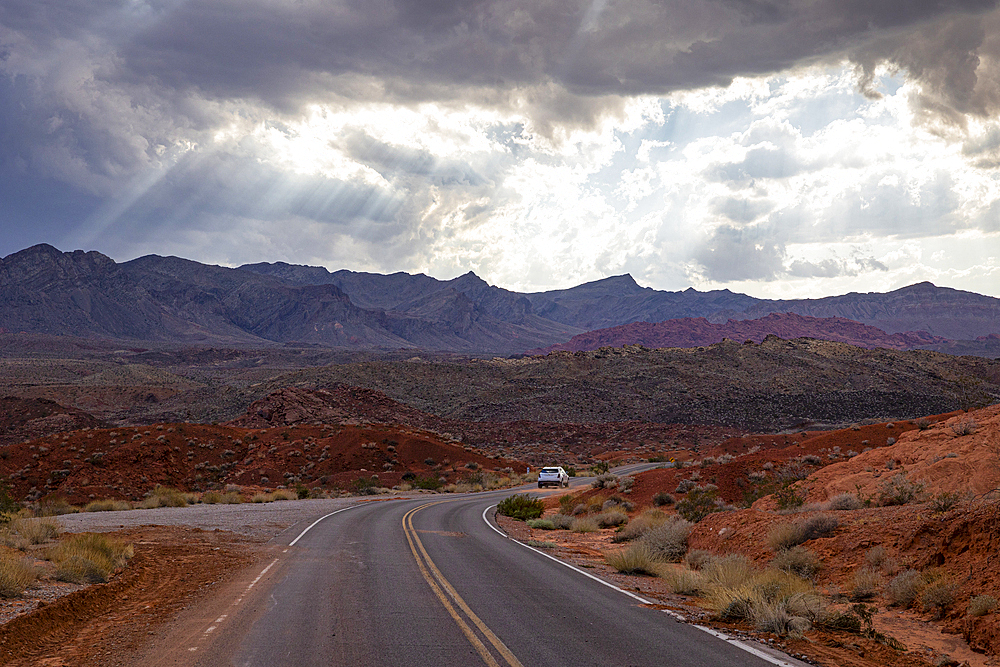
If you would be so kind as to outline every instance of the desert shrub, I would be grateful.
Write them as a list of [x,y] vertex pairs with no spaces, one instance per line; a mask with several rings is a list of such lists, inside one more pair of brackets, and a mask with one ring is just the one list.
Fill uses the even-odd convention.
[[685,556],[684,561],[691,570],[700,570],[709,562],[717,556],[710,551],[702,549],[691,549]]
[[887,552],[882,545],[875,545],[866,552],[865,559],[867,564],[871,566],[878,567],[882,565],[887,560],[888,556]]
[[129,502],[114,499],[103,499],[91,501],[83,507],[83,512],[121,511],[133,509]]
[[806,540],[814,539],[827,536],[833,532],[839,525],[839,520],[834,516],[826,514],[820,514],[804,520],[802,524],[803,533]]
[[138,504],[138,507],[142,509],[149,509],[163,507],[186,507],[189,503],[189,496],[180,490],[165,486],[157,485],[153,490],[148,493],[145,499]]
[[955,584],[948,580],[939,580],[927,584],[920,593],[920,601],[925,611],[933,611],[936,619],[942,618],[949,608],[954,604],[956,596],[957,588]]
[[[761,572],[751,569],[746,577],[731,585],[717,585],[709,587],[706,595],[709,605],[720,618],[728,620],[745,620],[751,622],[760,630],[782,635],[789,634],[798,635],[810,627],[812,622],[825,614],[825,607],[809,582],[791,574],[772,569]],[[811,614],[812,618],[799,614]]]
[[639,538],[655,527],[663,524],[666,519],[666,515],[658,511],[648,511],[633,519],[612,537],[612,541],[618,543],[631,541]]
[[606,461],[598,461],[591,466],[591,471],[594,476],[597,476],[609,472],[610,468],[610,464]]
[[629,545],[624,549],[605,554],[605,563],[624,574],[630,574],[657,575],[657,561],[649,547],[640,541]]
[[618,481],[618,486],[619,490],[625,493],[629,493],[634,485],[635,479],[632,477],[625,476],[627,477],[620,477]]
[[679,482],[674,492],[677,493],[686,493],[697,486],[696,482],[691,479],[683,479],[679,481]]
[[294,500],[298,497],[296,492],[289,489],[277,489],[270,494],[274,501],[281,501]]
[[853,575],[850,599],[855,602],[871,599],[880,591],[884,584],[884,580],[879,570],[871,566],[859,568]]
[[817,455],[809,454],[811,455],[805,455],[798,457],[797,461],[805,465],[817,466],[822,464],[822,458]]
[[864,508],[864,504],[857,495],[849,493],[841,493],[829,499],[826,505],[827,509],[835,511],[847,511],[860,509]]
[[18,517],[11,522],[10,526],[10,530],[20,535],[30,544],[42,544],[57,537],[59,533],[59,529],[58,525],[55,521],[48,519],[36,519],[24,517]]
[[544,511],[544,505],[541,500],[527,494],[516,494],[507,497],[499,502],[497,506],[497,513],[505,516],[524,521],[539,518]]
[[601,506],[601,511],[607,511],[613,509],[619,509],[625,512],[633,511],[635,507],[634,504],[616,495],[613,495],[603,502]]
[[115,570],[124,566],[134,553],[133,547],[121,541],[102,534],[89,533],[74,535],[55,546],[49,552],[48,557],[56,566],[55,575],[58,580],[76,583],[105,583]]
[[536,518],[534,519],[529,519],[526,523],[529,527],[534,529],[551,530],[555,529],[554,523],[548,519]]
[[523,543],[528,546],[536,548],[549,549],[558,547],[558,544],[550,541],[528,540],[524,540]]
[[996,607],[998,603],[997,599],[992,595],[984,594],[972,598],[969,603],[968,610],[969,615],[975,617],[983,616],[989,613]]
[[689,522],[696,523],[712,513],[723,510],[719,503],[717,487],[710,484],[705,486],[699,486],[689,491],[684,499],[676,503],[677,513]]
[[930,420],[925,417],[916,420],[915,424],[919,430],[923,431],[928,429],[931,424]]
[[413,488],[436,491],[440,489],[443,485],[439,477],[432,475],[416,477],[410,482]]
[[560,495],[559,499],[560,513],[568,515],[573,514],[573,509],[577,503],[577,502],[571,494]]
[[599,528],[597,522],[591,517],[579,517],[572,520],[570,527],[571,532],[584,533],[596,532]]
[[227,492],[213,491],[209,491],[202,494],[201,502],[205,504],[237,504],[242,502],[242,498],[239,492],[233,491]]
[[933,497],[930,502],[931,510],[942,513],[951,510],[957,504],[964,499],[964,494],[957,492],[942,492]]
[[549,519],[553,525],[553,529],[570,529],[573,519],[572,517],[565,514],[560,513],[552,516]]
[[600,528],[607,528],[620,526],[628,522],[628,516],[623,512],[619,510],[611,510],[597,515],[595,518]]
[[796,546],[789,549],[779,552],[771,562],[772,566],[780,570],[794,574],[803,578],[812,578],[820,568],[821,564],[816,554],[803,546]]
[[978,429],[978,425],[973,418],[966,418],[951,424],[950,428],[955,435],[959,437],[974,434]]
[[604,473],[596,476],[591,482],[591,486],[596,489],[614,488],[618,485],[619,479],[616,475],[609,473]]
[[271,494],[258,492],[251,497],[250,501],[253,503],[264,503],[273,502],[274,498]]
[[29,559],[9,553],[0,552],[0,597],[7,598],[17,597],[37,579],[38,572]]
[[909,480],[904,474],[898,473],[891,478],[883,481],[878,490],[878,504],[882,506],[891,506],[904,505],[917,500],[923,490],[923,484]]
[[647,546],[657,560],[668,562],[679,562],[687,552],[687,541],[693,527],[692,523],[684,519],[674,516],[663,524],[648,531],[638,540]]
[[890,604],[906,608],[912,605],[927,584],[925,580],[919,571],[909,569],[897,575],[891,580],[886,588],[886,596]]
[[788,483],[783,485],[774,493],[776,505],[779,510],[793,510],[802,506],[805,501],[805,495],[803,491]]
[[693,596],[698,595],[702,592],[704,585],[701,575],[698,572],[687,569],[671,569],[660,575],[665,581],[669,589],[674,593],[682,595]]
[[653,504],[658,507],[667,506],[674,504],[675,500],[671,494],[662,491],[654,494],[652,498]]

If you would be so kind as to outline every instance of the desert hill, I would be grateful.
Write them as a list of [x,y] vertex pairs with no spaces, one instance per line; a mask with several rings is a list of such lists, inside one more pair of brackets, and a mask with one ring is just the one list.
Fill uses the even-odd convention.
[[724,323],[714,323],[704,318],[690,318],[676,319],[655,323],[639,322],[578,334],[565,343],[529,352],[536,354],[545,354],[556,351],[579,351],[636,344],[651,348],[670,347],[696,347],[714,344],[726,339],[738,341],[751,340],[760,344],[769,334],[785,339],[811,338],[844,343],[870,349],[879,347],[900,350],[923,348],[950,342],[943,338],[922,332],[910,332],[889,334],[877,328],[839,317],[817,318],[788,313],[772,314],[753,320],[729,320]]

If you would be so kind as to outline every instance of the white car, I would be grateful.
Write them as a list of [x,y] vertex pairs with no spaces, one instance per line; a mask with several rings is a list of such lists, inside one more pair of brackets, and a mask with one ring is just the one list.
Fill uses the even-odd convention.
[[540,470],[538,474],[538,487],[541,488],[548,485],[565,487],[569,487],[569,476],[562,467],[545,467]]

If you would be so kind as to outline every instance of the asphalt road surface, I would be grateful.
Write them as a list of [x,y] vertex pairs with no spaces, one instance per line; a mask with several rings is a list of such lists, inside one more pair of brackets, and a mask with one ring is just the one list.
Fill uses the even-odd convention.
[[493,524],[491,507],[511,491],[360,503],[285,532],[257,576],[234,587],[230,601],[210,611],[208,618],[179,638],[168,663],[217,667],[221,665],[273,667],[433,665],[437,667],[566,665],[715,667],[730,665],[802,665],[781,654],[769,655],[751,645],[721,639],[699,628],[675,620],[669,613],[643,605],[643,599],[610,586],[502,535]]

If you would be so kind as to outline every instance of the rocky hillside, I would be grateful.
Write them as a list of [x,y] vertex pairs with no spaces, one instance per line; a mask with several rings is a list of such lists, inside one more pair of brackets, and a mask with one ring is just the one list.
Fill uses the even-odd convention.
[[769,315],[755,320],[729,320],[724,323],[714,323],[704,318],[684,318],[655,323],[639,322],[578,334],[567,342],[531,352],[541,354],[557,351],[580,351],[636,344],[651,348],[674,347],[686,348],[711,345],[728,339],[740,342],[748,340],[760,343],[770,334],[784,339],[811,338],[844,343],[865,348],[885,348],[904,350],[926,347],[949,342],[945,339],[922,332],[913,332],[889,334],[877,328],[843,318],[816,318],[786,313]]

